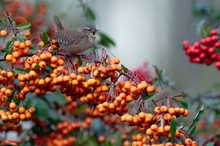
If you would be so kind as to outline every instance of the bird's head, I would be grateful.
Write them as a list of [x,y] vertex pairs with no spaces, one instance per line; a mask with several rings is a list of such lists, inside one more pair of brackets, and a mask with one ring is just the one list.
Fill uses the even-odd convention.
[[86,35],[90,38],[96,39],[94,38],[96,38],[96,34],[97,30],[94,26],[87,24],[88,25],[84,25],[79,28],[86,34],[84,35]]

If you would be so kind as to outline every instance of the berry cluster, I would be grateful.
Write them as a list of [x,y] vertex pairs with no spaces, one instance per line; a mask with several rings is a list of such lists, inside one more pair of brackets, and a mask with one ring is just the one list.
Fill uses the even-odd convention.
[[[49,44],[47,39],[38,38],[37,42],[31,37],[35,36],[28,30],[15,32],[11,30],[1,36],[14,36],[7,44],[7,46],[4,50],[5,55],[0,60],[6,61],[9,67],[5,69],[0,69],[0,106],[5,108],[0,113],[1,123],[5,124],[8,128],[12,128],[21,121],[31,119],[37,127],[35,130],[41,128],[38,132],[42,134],[32,135],[33,143],[39,145],[61,145],[68,146],[78,142],[76,136],[71,134],[82,129],[87,130],[86,135],[92,134],[90,125],[93,119],[98,117],[107,125],[112,128],[111,132],[122,131],[127,131],[123,133],[123,145],[127,146],[131,144],[135,146],[140,146],[165,144],[169,144],[168,139],[172,136],[170,132],[171,126],[171,117],[177,118],[188,115],[188,110],[178,107],[177,105],[173,108],[166,106],[156,107],[161,104],[156,101],[152,101],[155,106],[154,113],[144,112],[148,109],[146,99],[156,94],[156,87],[144,77],[140,78],[124,67],[120,63],[120,59],[111,57],[105,50],[93,52],[88,56],[84,57],[80,56],[76,57],[54,51],[58,48],[56,41],[50,40]],[[56,110],[60,117],[59,122],[51,120],[46,120],[33,116],[35,109],[31,107],[24,109],[29,105],[23,105],[27,99],[28,94],[44,100],[48,103]],[[178,141],[174,141],[176,145],[183,143],[194,146],[197,142],[194,142],[185,135],[183,129],[176,129],[175,137]],[[63,94],[67,102],[61,106],[59,103],[47,100],[44,95],[50,95],[56,91]],[[106,134],[101,134],[95,136],[100,144],[107,140]],[[77,114],[78,107],[84,110]],[[137,135],[132,137],[133,131],[137,131]],[[74,122],[68,119],[74,115]],[[126,130],[125,124],[129,125],[130,129]],[[13,29],[13,25],[10,25],[6,28]],[[89,104],[92,108],[86,107],[82,107]],[[110,139],[113,144],[115,139]],[[55,98],[51,95],[50,99]],[[163,142],[164,138],[167,141]]]
[[32,107],[28,109],[26,109],[22,106],[21,106],[17,108],[16,104],[15,102],[11,102],[9,105],[9,111],[1,110],[0,111],[0,115],[1,121],[3,124],[7,124],[8,129],[9,128],[12,128],[19,123],[21,122],[19,121],[23,121],[31,118],[33,113],[35,112],[35,108]]
[[215,65],[220,71],[220,57],[219,53],[220,45],[220,41],[218,37],[218,33],[215,29],[211,31],[209,36],[207,37],[202,38],[200,41],[196,42],[192,45],[187,41],[183,41],[183,48],[185,52],[185,54],[189,56],[189,61],[195,63],[210,65],[210,64],[215,63]]

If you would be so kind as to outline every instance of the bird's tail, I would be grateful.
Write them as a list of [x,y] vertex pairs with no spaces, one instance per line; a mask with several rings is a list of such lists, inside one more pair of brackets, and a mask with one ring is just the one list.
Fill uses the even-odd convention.
[[60,30],[63,30],[64,29],[62,24],[57,16],[56,15],[52,18],[54,18],[54,20],[56,27],[56,32]]

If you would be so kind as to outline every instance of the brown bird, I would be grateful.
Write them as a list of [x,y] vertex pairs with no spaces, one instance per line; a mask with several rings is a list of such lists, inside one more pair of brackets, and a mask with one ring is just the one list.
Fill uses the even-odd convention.
[[82,25],[75,29],[64,29],[64,28],[58,17],[55,14],[54,19],[54,20],[56,27],[56,33],[53,39],[57,41],[59,45],[59,47],[65,51],[69,54],[77,54],[82,52],[90,48],[94,45],[96,36],[96,31],[97,31],[95,27],[91,25],[87,24],[86,25]]

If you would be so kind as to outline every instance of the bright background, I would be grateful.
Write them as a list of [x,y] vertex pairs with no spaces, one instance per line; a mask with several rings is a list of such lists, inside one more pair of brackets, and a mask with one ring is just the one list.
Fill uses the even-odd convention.
[[[121,59],[121,63],[132,70],[143,62],[148,61],[150,65],[150,70],[152,64],[156,65],[161,69],[165,69],[167,73],[180,89],[186,89],[191,93],[204,93],[216,82],[220,82],[219,72],[213,65],[209,67],[205,65],[201,65],[189,63],[186,55],[185,57],[182,47],[182,41],[186,39],[192,42],[199,40],[199,38],[196,33],[196,28],[197,20],[192,15],[192,1],[182,0],[168,0],[164,1],[160,0],[107,0],[90,0],[92,1],[86,0],[96,13],[97,20],[95,25],[99,29],[108,34],[116,43],[116,47],[111,48],[111,52],[117,57]],[[75,27],[85,22],[84,17],[79,17],[82,11],[78,6],[79,6],[78,0],[73,0],[59,1],[47,0],[49,7],[49,12],[48,14],[52,21],[53,14],[67,13],[67,16],[61,21],[68,27]],[[210,1],[203,1],[209,4],[219,5],[220,2],[216,0]]]

